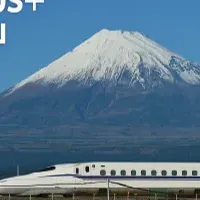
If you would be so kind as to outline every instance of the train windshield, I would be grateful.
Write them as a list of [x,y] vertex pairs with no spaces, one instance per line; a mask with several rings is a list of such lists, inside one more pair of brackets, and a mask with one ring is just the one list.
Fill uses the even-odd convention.
[[42,172],[55,170],[57,168],[55,166],[52,166],[45,168],[38,171],[36,172]]

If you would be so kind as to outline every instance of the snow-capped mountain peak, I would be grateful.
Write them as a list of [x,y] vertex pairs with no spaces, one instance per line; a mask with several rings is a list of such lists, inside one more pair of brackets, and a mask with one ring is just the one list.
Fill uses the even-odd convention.
[[16,90],[28,83],[39,83],[44,84],[53,83],[63,87],[69,80],[78,80],[84,83],[92,81],[107,80],[114,84],[119,82],[125,73],[128,74],[127,80],[122,80],[131,87],[138,81],[145,88],[147,83],[153,86],[159,84],[160,80],[168,81],[168,82],[173,83],[181,81],[191,84],[200,84],[200,65],[187,61],[180,56],[164,48],[142,34],[138,32],[116,30],[112,31],[105,29],[103,29],[81,44],[63,56],[26,79],[19,83],[10,90],[9,94],[13,93]]

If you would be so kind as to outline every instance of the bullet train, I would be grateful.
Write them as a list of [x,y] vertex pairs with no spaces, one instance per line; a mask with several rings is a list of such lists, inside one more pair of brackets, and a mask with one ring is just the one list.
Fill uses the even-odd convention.
[[39,171],[24,175],[4,179],[0,181],[0,195],[17,195],[24,196],[31,195],[54,194],[70,194],[75,192],[107,190],[108,186],[111,191],[120,191],[128,188],[130,190],[144,189],[148,190],[153,189],[164,189],[176,191],[189,190],[193,192],[200,188],[200,163],[159,163],[127,162],[86,162],[88,163],[83,163],[61,164],[48,167]]

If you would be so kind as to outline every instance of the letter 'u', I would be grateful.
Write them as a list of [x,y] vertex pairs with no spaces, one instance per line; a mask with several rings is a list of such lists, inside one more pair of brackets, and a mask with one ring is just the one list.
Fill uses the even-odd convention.
[[0,37],[0,45],[3,44],[7,43],[6,42],[6,24],[5,23],[1,23],[0,26],[0,34],[1,32]]

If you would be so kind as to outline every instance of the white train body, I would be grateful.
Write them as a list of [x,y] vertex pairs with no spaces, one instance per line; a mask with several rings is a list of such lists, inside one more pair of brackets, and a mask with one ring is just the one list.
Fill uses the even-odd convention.
[[56,165],[45,169],[38,172],[34,172],[30,174],[8,178],[0,181],[0,194],[24,195],[57,194],[66,194],[78,191],[84,191],[104,189],[108,188],[108,179],[110,190],[115,190],[126,189],[126,187],[133,188],[151,189],[186,190],[194,190],[200,188],[200,163],[151,163],[117,162],[89,162],[91,163],[64,164]]

